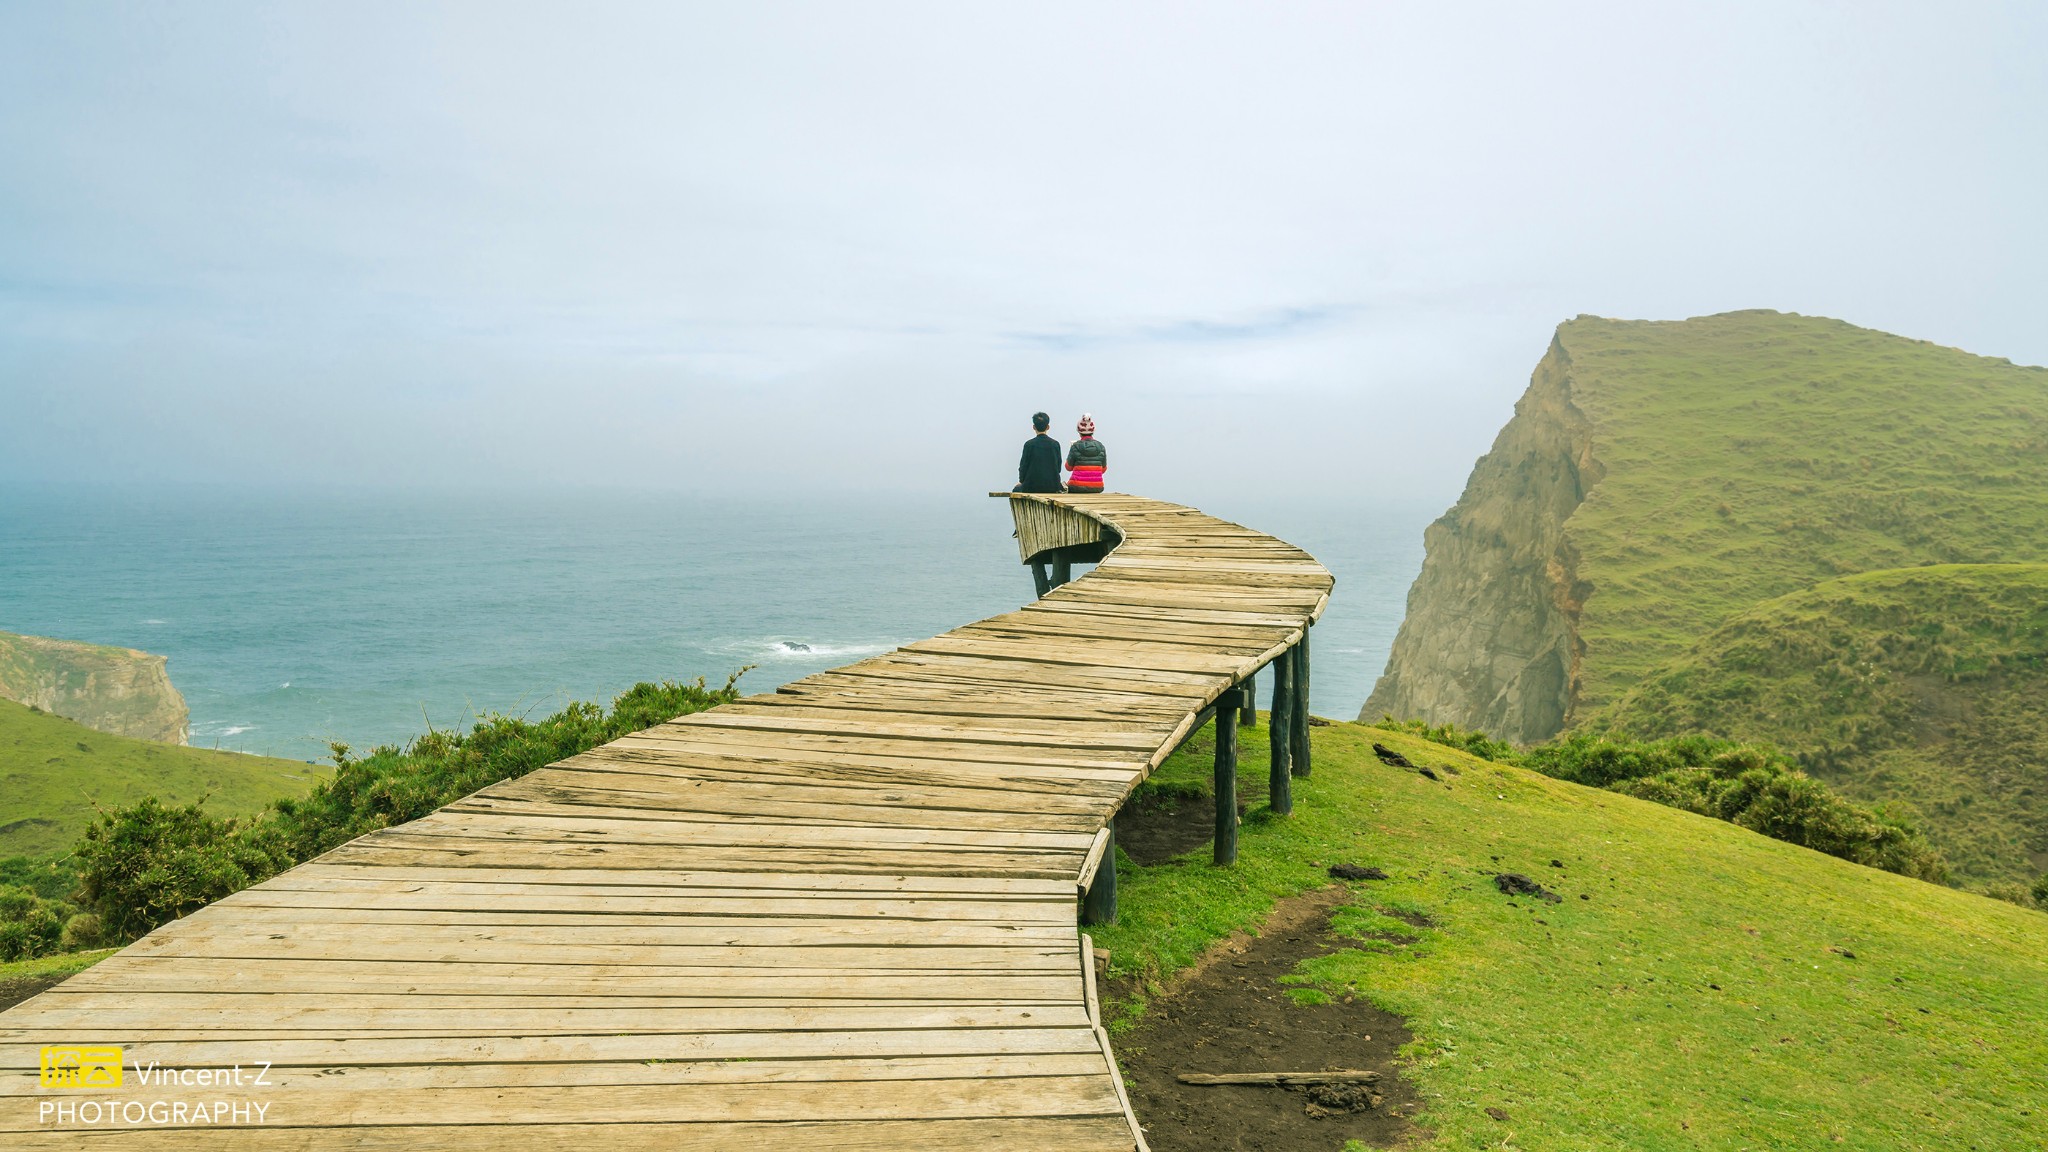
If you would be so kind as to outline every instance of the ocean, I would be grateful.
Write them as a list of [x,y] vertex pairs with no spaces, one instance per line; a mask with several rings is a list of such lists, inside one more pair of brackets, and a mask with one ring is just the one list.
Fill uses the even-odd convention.
[[[574,699],[607,701],[639,680],[704,678],[714,684],[746,666],[742,689],[756,692],[1019,606],[1032,598],[1029,572],[1018,563],[1006,506],[977,492],[953,497],[831,496],[719,498],[640,492],[477,493],[130,491],[40,489],[8,492],[0,502],[0,630],[88,641],[162,653],[191,710],[191,744],[308,760],[325,759],[331,741],[363,749],[469,723],[482,714],[543,715]],[[1433,511],[1377,507],[1364,500],[1303,505],[1253,499],[1204,508],[1306,547],[1337,575],[1336,595],[1316,634],[1313,710],[1336,718],[1355,715],[1384,663],[1421,557],[1421,531]]]

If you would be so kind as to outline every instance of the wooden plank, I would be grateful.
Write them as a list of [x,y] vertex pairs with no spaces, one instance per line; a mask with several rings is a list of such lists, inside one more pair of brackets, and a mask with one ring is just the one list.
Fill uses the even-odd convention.
[[[560,1008],[538,1003],[496,1008],[475,997],[465,1004],[444,1003],[458,998],[401,996],[393,1006],[380,1005],[371,998],[255,994],[225,997],[191,996],[169,993],[33,999],[9,1011],[12,1026],[47,1030],[89,1029],[96,1034],[160,1027],[172,1021],[186,1028],[234,1027],[258,1016],[281,1035],[317,1035],[333,1030],[363,1027],[438,1035],[516,1033],[520,1034],[750,1031],[1050,1027],[1087,1026],[1085,1008],[1077,1001],[1064,1005],[1009,1005],[806,1007],[779,1004],[706,1008]],[[1072,950],[1061,959],[1070,969]]]
[[1151,607],[1142,605],[1056,597],[1035,602],[1022,610],[1028,613],[1050,615],[1084,615],[1175,624],[1187,627],[1210,623],[1248,627],[1272,627],[1292,629],[1299,625],[1298,613],[1187,607]]
[[[319,1091],[270,1094],[266,1125],[289,1129],[316,1120],[324,1126],[515,1124],[559,1122],[567,1105],[579,1108],[603,1128],[646,1123],[678,1124],[740,1121],[942,1119],[995,1115],[1056,1117],[1113,1114],[1119,1109],[1115,1089],[1100,1076],[1017,1077],[978,1080],[872,1081],[855,1094],[833,1083],[612,1085],[467,1088],[414,1087],[355,1090],[343,1079]],[[0,1132],[34,1132],[39,1127],[34,1108],[0,1110]],[[226,1098],[262,1098],[259,1090],[219,1093]]]
[[1031,848],[1085,851],[1093,833],[1081,833],[820,825],[737,824],[720,820],[692,820],[665,813],[648,818],[618,818],[570,815],[520,816],[494,812],[442,810],[402,827],[413,835],[501,836],[542,840],[594,840],[606,843],[684,844],[695,846],[836,845],[883,848],[953,846],[972,848]]
[[952,787],[1033,792],[1054,791],[1076,796],[1119,795],[1129,773],[1124,769],[1086,770],[1067,767],[1051,770],[978,761],[949,761],[793,747],[750,745],[708,748],[662,743],[630,747],[616,743],[573,757],[541,773],[573,769],[604,773],[619,767],[642,773],[675,775],[680,778],[778,784],[792,778],[817,787],[839,786],[864,788],[872,784],[943,788]]
[[1165,652],[1180,651],[1238,656],[1258,656],[1268,651],[1286,635],[1230,637],[1203,635],[1195,629],[1164,627],[1121,626],[1117,624],[1068,627],[1057,621],[1026,621],[997,625],[977,625],[949,632],[945,638],[985,638],[1032,643],[1047,639],[1061,644],[1091,647],[1101,643],[1141,645],[1149,649]]
[[1066,751],[1002,744],[824,732],[781,732],[753,733],[721,726],[665,724],[615,741],[621,747],[662,749],[669,748],[705,750],[714,748],[753,747],[776,750],[801,749],[943,761],[971,761],[1032,768],[1073,768],[1120,769],[1144,758],[1117,754],[1123,749],[1093,749]]
[[864,707],[863,701],[874,700],[889,708],[956,706],[962,715],[976,715],[980,706],[1039,709],[1048,716],[1075,718],[1149,716],[1174,709],[1172,702],[1147,693],[1063,689],[1041,684],[981,684],[909,680],[838,671],[814,675],[782,686],[773,696],[747,698],[758,703],[778,701],[847,708]]
[[278,889],[236,895],[229,907],[248,909],[362,909],[386,911],[620,913],[661,914],[680,921],[709,922],[732,920],[744,925],[765,919],[858,918],[861,922],[890,921],[998,922],[1003,924],[1060,923],[1071,917],[1071,906],[1021,901],[907,897],[881,900],[846,897],[720,898],[671,894],[655,897],[616,895],[565,895],[494,891],[480,893],[435,887],[418,890],[291,891]]
[[1152,670],[1209,675],[1233,675],[1246,665],[1246,657],[1203,654],[1172,646],[1150,644],[1142,641],[1055,643],[1037,640],[1008,640],[951,633],[906,646],[905,651],[930,654],[992,657],[1045,665],[1070,665],[1093,669]]
[[1097,689],[1183,697],[1191,685],[1206,685],[1214,679],[1212,674],[1175,672],[1159,669],[1119,667],[1072,667],[1046,662],[1029,663],[1009,658],[999,659],[984,655],[956,655],[914,651],[905,649],[848,667],[868,675],[964,681],[969,683],[1038,684],[1089,690]]
[[724,867],[747,871],[770,869],[818,873],[949,876],[1068,877],[1082,853],[1031,849],[976,851],[934,846],[906,846],[884,852],[871,847],[758,846],[720,847],[696,845],[613,844],[585,841],[523,840],[443,834],[414,834],[405,827],[379,832],[331,851],[323,860],[374,866],[384,863],[446,865],[456,861],[477,868],[531,866],[536,860],[557,860],[583,867],[706,869]]
[[[272,1093],[321,1092],[341,1087],[358,1092],[422,1087],[463,1088],[603,1085],[834,1083],[852,1087],[886,1081],[1004,1079],[1101,1075],[1107,1071],[1099,1050],[1068,1053],[1012,1055],[990,1054],[845,1059],[663,1060],[588,1062],[476,1062],[417,1064],[292,1066],[272,1064],[263,1074]],[[36,1084],[35,1071],[25,1069],[10,1075],[0,1074],[0,1096],[50,1096]]]
[[459,993],[523,996],[561,996],[580,1001],[601,998],[641,1001],[671,997],[682,988],[693,998],[774,1000],[793,997],[792,982],[803,981],[802,999],[849,999],[865,1001],[930,1000],[942,988],[946,999],[963,1002],[1066,1002],[1075,995],[1071,979],[1059,972],[956,973],[937,985],[930,975],[836,971],[800,975],[678,969],[654,975],[621,973],[605,966],[519,965],[412,965],[341,960],[253,960],[190,958],[177,961],[128,965],[84,980],[68,980],[47,994],[58,998],[111,991],[192,993],[225,987],[261,987],[267,992],[350,996],[367,988],[427,995]]
[[924,809],[972,811],[991,814],[1006,808],[1018,813],[1095,814],[1102,802],[1091,793],[1050,792],[1042,782],[1033,790],[902,784],[898,782],[836,779],[818,780],[789,776],[749,779],[635,765],[602,769],[553,769],[493,788],[490,795],[590,804],[631,804],[664,809],[773,813],[751,805],[832,804],[888,805],[901,810]]
[[[1129,1152],[1134,1147],[1124,1116],[760,1122],[715,1122],[684,1124],[607,1123],[597,1130],[585,1121],[526,1124],[472,1123],[457,1125],[384,1124],[316,1132],[307,1128],[236,1127],[95,1131],[88,1137],[91,1147],[108,1152],[206,1150],[269,1152],[278,1148],[335,1147],[360,1152],[505,1152],[509,1149],[571,1149],[598,1143],[609,1152],[724,1152],[734,1148],[797,1149],[819,1152],[954,1152],[966,1148],[1058,1149],[1062,1152]],[[81,1134],[31,1131],[10,1137],[10,1148],[25,1152],[80,1148]]]
[[675,726],[694,730],[704,728],[740,728],[764,732],[809,732],[938,742],[1149,751],[1156,745],[1157,732],[1114,726],[1105,721],[1001,721],[943,718],[917,713],[865,713],[851,724],[844,716],[815,717],[795,709],[749,709],[736,706],[698,714]]
[[1097,834],[1084,859],[1077,875],[1076,884],[1080,894],[1084,897],[1105,857],[1106,852],[1110,849],[1112,837],[1110,827],[1106,824]]
[[[263,1046],[265,1059],[280,1067],[373,1067],[386,1064],[553,1063],[876,1059],[1088,1053],[1097,1047],[1084,1029],[1031,1027],[1012,1029],[899,1029],[850,1032],[569,1034],[466,1037],[407,1036],[232,1038],[216,1035],[176,1035],[135,1030],[104,1034],[108,1042],[122,1042],[136,1058],[173,1066],[220,1066],[246,1058],[253,1044]],[[0,1065],[23,1072],[36,1070],[36,1048],[45,1043],[75,1043],[54,1032],[23,1029],[0,1030]],[[1060,976],[1072,980],[1070,956]]]
[[[904,827],[952,831],[973,830],[1087,831],[1096,822],[1088,815],[1033,810],[1016,812],[959,807],[862,804],[852,795],[839,802],[801,802],[754,798],[722,803],[712,796],[695,801],[680,794],[632,793],[554,788],[550,797],[499,793],[473,796],[441,810],[452,813],[488,812],[524,816],[586,816],[646,820],[679,815],[721,819],[732,824],[822,827]],[[541,786],[530,785],[521,791],[531,792]]]
[[[516,928],[539,931],[533,946],[544,949],[552,940],[607,940],[631,944],[744,944],[752,946],[858,944],[866,946],[1049,946],[1061,943],[1067,936],[1065,923],[1040,920],[1015,923],[995,918],[936,922],[913,917],[856,919],[814,916],[768,917],[642,913],[554,912],[511,909],[466,909],[351,907],[294,907],[295,928],[347,926],[354,932],[407,932],[420,925],[440,932],[463,931],[495,939]],[[277,904],[256,903],[223,910],[209,925],[217,934],[258,932],[275,920]],[[262,939],[284,939],[286,934],[264,931]]]
[[[1057,881],[1017,878],[892,875],[848,875],[750,871],[617,870],[536,865],[488,870],[488,882],[545,885],[631,886],[715,891],[904,892],[1063,897],[1072,885]],[[365,878],[386,882],[480,882],[477,868],[387,865],[371,868],[322,858],[265,882],[263,886],[295,884],[298,880]]]

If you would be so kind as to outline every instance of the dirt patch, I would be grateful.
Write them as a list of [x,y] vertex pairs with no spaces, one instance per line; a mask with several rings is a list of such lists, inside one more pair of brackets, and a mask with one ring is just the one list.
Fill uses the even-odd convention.
[[[1222,942],[1151,1004],[1139,1025],[1115,1041],[1119,1063],[1133,1085],[1132,1104],[1154,1152],[1196,1152],[1200,1150],[1336,1150],[1353,1138],[1379,1148],[1400,1142],[1409,1133],[1420,1099],[1394,1069],[1395,1053],[1412,1038],[1400,1019],[1361,1000],[1304,1005],[1291,1001],[1279,980],[1304,960],[1356,944],[1330,932],[1330,913],[1349,893],[1331,888],[1281,905],[1256,937],[1240,934]],[[1179,1083],[1179,1073],[1299,1072],[1364,1069],[1381,1074],[1368,1092],[1336,1086],[1319,1089],[1232,1085],[1198,1086]]]
[[4,978],[0,978],[0,1012],[11,1008],[62,982],[74,973],[57,974]]
[[1503,873],[1494,875],[1493,880],[1496,887],[1501,893],[1511,896],[1523,895],[1532,896],[1551,903],[1559,903],[1563,899],[1558,894],[1544,888],[1530,877],[1517,873]]
[[[1214,829],[1214,802],[1208,791],[1192,786],[1141,787],[1114,817],[1117,846],[1139,865],[1151,866],[1190,852],[1207,849],[1212,841]],[[1266,801],[1266,780],[1253,782],[1247,776],[1239,776],[1237,801],[1240,817]]]

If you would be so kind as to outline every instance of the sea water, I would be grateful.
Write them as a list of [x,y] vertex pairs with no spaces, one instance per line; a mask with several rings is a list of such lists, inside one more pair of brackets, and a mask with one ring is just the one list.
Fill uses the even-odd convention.
[[[757,692],[1019,606],[1032,596],[1028,570],[1020,566],[1005,505],[980,493],[934,496],[701,497],[645,492],[475,493],[10,490],[0,502],[0,629],[162,653],[191,710],[191,743],[307,760],[324,758],[332,741],[362,749],[472,722],[482,714],[545,715],[571,700],[607,701],[639,680],[723,680],[743,668],[742,689]],[[1425,512],[1353,501],[1306,505],[1254,500],[1206,509],[1307,547],[1337,575],[1337,594],[1315,634],[1313,709],[1336,718],[1355,715],[1386,658],[1419,559]]]

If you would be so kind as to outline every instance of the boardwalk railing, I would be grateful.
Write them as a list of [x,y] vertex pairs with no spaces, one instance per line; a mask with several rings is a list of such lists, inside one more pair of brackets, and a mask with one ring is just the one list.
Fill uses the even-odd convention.
[[[1119,495],[1012,496],[1024,559],[1048,566],[1042,598],[1020,610],[636,734],[470,796],[423,819],[369,835],[156,931],[112,958],[0,1016],[0,1148],[689,1149],[1143,1148],[1102,1025],[1076,900],[1096,919],[1114,915],[1112,818],[1132,789],[1210,715],[1234,733],[1244,684],[1270,666],[1275,683],[1273,804],[1285,811],[1289,770],[1306,773],[1306,635],[1329,598],[1331,577],[1298,548],[1187,508]],[[125,1072],[118,1087],[46,1087],[46,1058],[59,1082],[117,1046]],[[1218,803],[1218,852],[1235,843],[1235,804]]]

